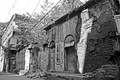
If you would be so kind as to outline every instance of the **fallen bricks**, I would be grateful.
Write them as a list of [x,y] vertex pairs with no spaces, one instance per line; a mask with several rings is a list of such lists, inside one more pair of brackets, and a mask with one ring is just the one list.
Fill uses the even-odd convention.
[[47,75],[46,71],[40,71],[39,69],[39,71],[32,73],[28,75],[27,74],[27,78],[37,78],[46,77]]
[[42,71],[36,72],[27,76],[27,78],[35,78],[33,79],[39,78],[43,78],[41,77],[45,78],[46,76],[46,80],[48,79],[49,80],[53,80],[54,77],[54,80],[119,80],[119,67],[116,65],[103,65],[102,67],[92,72],[82,74],[78,73],[80,74],[77,74],[73,73],[75,74],[64,73],[50,72]]
[[120,80],[119,75],[120,75],[119,72],[119,67],[116,65],[103,65],[101,68],[97,69],[95,74],[94,74],[89,78],[86,80]]

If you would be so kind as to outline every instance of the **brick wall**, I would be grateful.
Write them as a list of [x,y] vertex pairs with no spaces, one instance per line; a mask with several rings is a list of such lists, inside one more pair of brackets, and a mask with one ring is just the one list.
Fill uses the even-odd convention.
[[111,64],[110,60],[109,62],[110,55],[114,53],[114,49],[113,49],[115,41],[115,39],[113,39],[113,36],[115,36],[116,26],[115,21],[114,23],[113,14],[114,16],[113,12],[112,7],[109,1],[110,0],[105,0],[107,1],[101,2],[95,5],[89,9],[90,13],[90,17],[94,17],[94,21],[92,26],[91,33],[88,34],[87,42],[87,46],[85,58],[84,71],[85,72],[90,72],[95,70],[101,67],[102,65],[107,64]]

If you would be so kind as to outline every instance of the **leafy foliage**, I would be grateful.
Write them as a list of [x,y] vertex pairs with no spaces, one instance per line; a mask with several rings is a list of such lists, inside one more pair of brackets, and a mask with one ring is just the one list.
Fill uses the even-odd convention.
[[[34,36],[35,41],[41,43],[46,39],[45,32],[44,30],[43,32],[43,28],[44,28],[49,25],[53,23],[53,22],[61,17],[67,13],[78,7],[82,5],[82,2],[79,0],[62,0],[61,3],[54,7],[53,11],[52,9],[51,12],[40,22],[39,23],[31,32],[33,37]],[[41,4],[42,12],[41,10],[40,14],[34,13],[35,14],[31,16],[38,20],[42,19],[42,18],[48,11],[52,7],[53,3],[52,3],[47,0],[45,0],[44,4],[42,6]]]
[[0,23],[0,44],[1,46],[2,36],[8,24],[8,22],[4,23]]
[[[40,44],[41,46],[42,44],[46,39],[47,38],[45,34],[46,33],[43,29],[47,26],[53,23],[53,22],[61,17],[67,13],[71,11],[77,7],[78,7],[83,4],[79,1],[81,0],[63,0],[61,3],[54,7],[53,11],[52,9],[51,11],[48,15],[45,16],[46,13],[52,8],[53,3],[52,3],[47,0],[45,0],[43,5],[41,5],[42,11],[38,14],[39,13],[35,13],[31,15],[28,13],[24,14],[25,18],[23,17],[19,17],[18,15],[18,19],[20,19],[20,21],[18,20],[16,20],[17,24],[20,28],[20,33],[21,33],[19,37],[19,41],[23,41],[25,44],[26,40],[28,42],[36,42]],[[36,23],[37,24],[31,31],[30,28],[32,28]],[[46,17],[44,18],[43,18],[44,16]],[[38,21],[41,20],[40,22]]]

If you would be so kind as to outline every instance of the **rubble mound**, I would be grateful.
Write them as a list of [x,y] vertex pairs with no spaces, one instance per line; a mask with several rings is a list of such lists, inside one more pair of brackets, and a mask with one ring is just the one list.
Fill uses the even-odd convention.
[[45,71],[37,70],[35,71],[30,73],[27,77],[28,78],[32,78],[36,79],[37,78],[46,77],[47,76],[47,72]]
[[100,66],[102,67],[92,72],[85,73],[81,74],[79,72],[80,76],[77,77],[75,76],[76,77],[72,76],[73,77],[67,76],[61,76],[56,74],[56,76],[52,75],[51,76],[48,72],[44,71],[38,70],[28,75],[27,78],[35,78],[33,79],[40,78],[47,78],[45,79],[49,78],[51,80],[54,78],[57,79],[57,78],[61,78],[61,80],[67,79],[70,80],[75,80],[73,79],[82,80],[119,80],[119,67],[116,65],[102,65],[104,66]]
[[119,76],[119,67],[116,65],[103,65],[103,66],[95,71],[91,72],[92,73],[87,76],[90,76],[85,79],[86,80],[119,80],[120,79]]

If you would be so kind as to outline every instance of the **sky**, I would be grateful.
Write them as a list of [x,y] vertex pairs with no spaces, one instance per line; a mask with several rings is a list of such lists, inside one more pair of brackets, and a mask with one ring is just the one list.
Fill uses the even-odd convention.
[[[41,10],[40,5],[43,4],[44,0],[4,0],[0,0],[0,11],[1,9],[0,14],[0,22],[5,22],[9,21],[13,14],[18,13],[16,14],[21,14],[21,15],[27,12],[31,14],[34,12],[32,11],[37,12],[35,13],[40,13]],[[53,7],[59,0],[49,0],[49,1],[54,3]],[[40,1],[40,2],[37,8],[36,9],[35,8],[38,3],[39,1]],[[83,2],[84,2],[84,0],[80,0]],[[33,10],[35,9],[35,11]]]

